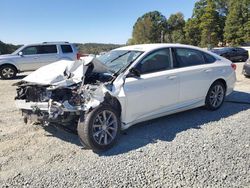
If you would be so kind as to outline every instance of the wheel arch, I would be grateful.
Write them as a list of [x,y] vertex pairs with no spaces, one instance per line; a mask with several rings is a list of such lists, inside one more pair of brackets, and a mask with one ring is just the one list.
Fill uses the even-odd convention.
[[121,113],[122,109],[120,101],[115,97],[110,95],[111,94],[106,94],[104,101],[104,104],[108,104],[113,107],[113,108],[117,110],[119,117],[121,117]]
[[216,82],[221,82],[224,86],[226,91],[227,89],[227,81],[226,83],[225,79],[221,78],[217,79],[211,84],[214,84]]
[[18,73],[18,68],[14,65],[10,63],[4,63],[0,65],[0,69],[4,66],[12,66],[14,69],[15,67],[15,69]]
[[207,91],[207,94],[212,85],[216,82],[220,82],[224,85],[225,89],[225,94],[227,91],[227,83],[225,79],[223,78],[218,78],[214,80],[210,85]]

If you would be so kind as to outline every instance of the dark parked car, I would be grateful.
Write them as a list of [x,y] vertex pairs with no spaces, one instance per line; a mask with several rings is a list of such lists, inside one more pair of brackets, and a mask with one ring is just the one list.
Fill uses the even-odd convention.
[[233,62],[245,62],[249,57],[248,51],[242,48],[236,47],[224,47],[226,48],[216,49],[212,49],[211,51],[215,53],[228,59]]
[[248,61],[244,64],[243,69],[243,73],[246,77],[250,77],[250,59],[248,59]]

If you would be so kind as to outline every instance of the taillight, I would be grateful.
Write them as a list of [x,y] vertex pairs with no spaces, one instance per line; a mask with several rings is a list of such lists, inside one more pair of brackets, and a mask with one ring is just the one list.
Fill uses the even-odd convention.
[[82,57],[82,54],[78,53],[77,54],[77,60],[80,60],[80,57]]
[[235,71],[237,66],[236,65],[236,64],[232,63],[231,66]]
[[82,56],[83,57],[87,57],[88,55],[89,54],[85,54],[77,53],[77,60],[80,60]]

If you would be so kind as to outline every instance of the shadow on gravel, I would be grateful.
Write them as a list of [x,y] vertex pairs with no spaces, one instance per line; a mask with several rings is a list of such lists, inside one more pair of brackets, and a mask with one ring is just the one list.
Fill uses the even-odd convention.
[[[11,80],[18,80],[22,79],[28,75],[17,75],[16,77],[6,80],[6,81]],[[1,80],[5,81],[5,80],[0,77],[0,81]]]
[[50,133],[50,135],[46,135],[49,137],[54,136],[52,137],[56,137],[64,141],[69,142],[76,145],[80,147],[82,146],[80,142],[76,131],[70,129],[66,129],[65,127],[58,125],[50,125],[48,126],[43,126],[46,132]]
[[[121,136],[118,142],[114,147],[107,151],[99,154],[101,156],[111,156],[120,154],[135,150],[142,147],[146,145],[155,143],[159,140],[163,141],[170,142],[175,139],[176,135],[181,132],[190,129],[198,129],[206,123],[218,121],[223,118],[226,118],[230,116],[238,113],[245,110],[250,109],[250,104],[236,103],[239,102],[243,102],[250,103],[250,94],[236,91],[228,97],[223,105],[219,110],[215,111],[209,111],[203,108],[199,108],[167,116],[160,118],[137,124],[126,130],[122,132]],[[81,147],[79,139],[75,131],[70,130],[66,130],[60,126],[56,125],[52,126],[45,126],[44,128],[50,135],[61,139],[61,140],[75,144]]]
[[[245,110],[250,109],[250,94],[236,91],[227,97],[225,102],[219,110],[215,111],[209,111],[203,108],[199,108],[175,114],[149,121],[137,124],[126,130],[124,132],[116,145],[108,151],[99,155],[106,156],[110,156],[125,153],[130,151],[135,150],[148,144],[157,142],[157,140],[165,141],[170,142],[175,139],[176,135],[181,132],[190,129],[199,129],[203,125],[207,123],[212,122],[218,121],[223,118],[225,118],[238,113]],[[234,103],[234,101],[243,102],[249,103],[248,104],[238,103]]]

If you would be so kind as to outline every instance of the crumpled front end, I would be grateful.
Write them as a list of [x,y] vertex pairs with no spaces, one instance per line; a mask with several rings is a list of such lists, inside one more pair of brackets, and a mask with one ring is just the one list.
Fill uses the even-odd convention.
[[56,62],[50,65],[41,68],[26,77],[20,82],[16,84],[17,88],[17,95],[15,99],[16,106],[21,110],[24,117],[25,122],[31,121],[32,122],[55,122],[64,125],[76,123],[79,118],[80,114],[96,107],[103,102],[107,94],[113,95],[112,88],[112,82],[114,79],[111,73],[109,73],[105,66],[96,61],[92,58],[88,58],[83,61],[78,61],[74,62],[68,61],[64,61]]

